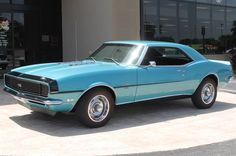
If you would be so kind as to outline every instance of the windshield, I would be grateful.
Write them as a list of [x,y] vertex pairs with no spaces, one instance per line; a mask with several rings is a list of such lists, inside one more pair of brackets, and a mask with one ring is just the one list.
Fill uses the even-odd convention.
[[103,44],[100,48],[93,53],[90,57],[97,61],[113,62],[116,63],[130,65],[134,65],[137,63],[142,51],[143,47],[143,46],[134,45],[124,44]]

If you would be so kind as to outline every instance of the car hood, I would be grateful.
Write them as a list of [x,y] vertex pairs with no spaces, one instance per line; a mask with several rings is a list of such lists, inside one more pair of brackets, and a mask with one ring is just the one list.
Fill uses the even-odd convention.
[[17,68],[13,70],[12,71],[31,75],[44,77],[56,80],[59,79],[63,79],[63,78],[81,74],[85,74],[104,71],[111,70],[119,69],[123,66],[118,65],[114,63],[106,62],[83,61],[77,61],[75,62],[55,63],[51,63],[43,64],[33,65]]

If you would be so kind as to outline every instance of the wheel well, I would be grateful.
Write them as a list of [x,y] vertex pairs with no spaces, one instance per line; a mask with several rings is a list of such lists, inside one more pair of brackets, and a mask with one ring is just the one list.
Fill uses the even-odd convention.
[[216,75],[212,74],[210,75],[208,75],[208,76],[204,78],[204,80],[208,78],[210,78],[215,81],[215,82],[218,87],[218,79]]
[[83,96],[84,96],[90,92],[96,89],[103,88],[101,89],[106,89],[110,94],[111,92],[112,97],[113,96],[115,102],[116,100],[116,95],[114,90],[109,87],[105,86],[97,86],[92,88],[91,88],[83,93],[81,97],[79,99],[74,107],[71,112],[75,112],[76,109],[79,104],[79,102]]

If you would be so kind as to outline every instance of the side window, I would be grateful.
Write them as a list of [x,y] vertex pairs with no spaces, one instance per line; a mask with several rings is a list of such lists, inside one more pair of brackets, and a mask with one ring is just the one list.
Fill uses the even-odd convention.
[[149,65],[150,60],[151,61],[155,61],[157,64],[158,59],[163,56],[162,55],[162,54],[158,52],[155,48],[150,47],[147,51],[147,52],[143,60],[141,65]]
[[142,65],[149,65],[150,60],[151,61],[155,61],[157,65],[167,66],[174,65],[182,65],[186,64],[193,61],[192,60],[192,59],[187,56],[183,51],[177,48],[167,47],[150,47],[147,52],[142,63]]

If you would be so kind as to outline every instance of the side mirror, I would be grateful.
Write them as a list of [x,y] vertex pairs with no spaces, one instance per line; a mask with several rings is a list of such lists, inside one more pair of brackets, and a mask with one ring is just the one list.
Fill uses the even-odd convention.
[[149,66],[154,67],[158,66],[157,65],[155,61],[150,61],[149,64]]

